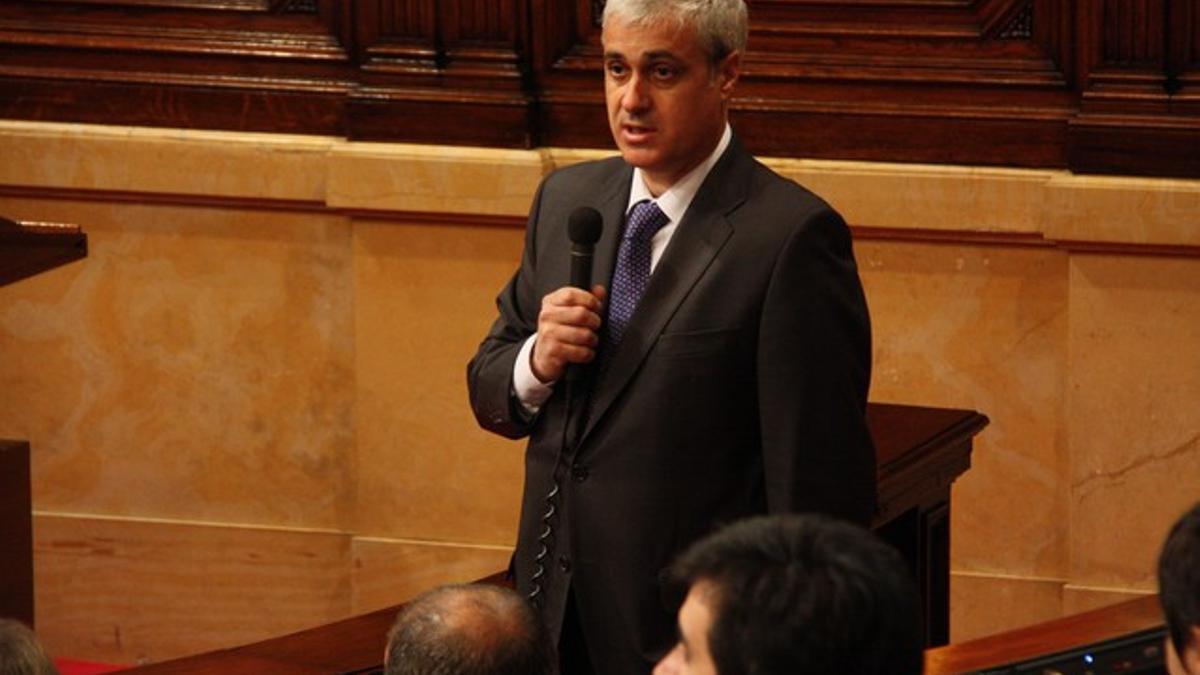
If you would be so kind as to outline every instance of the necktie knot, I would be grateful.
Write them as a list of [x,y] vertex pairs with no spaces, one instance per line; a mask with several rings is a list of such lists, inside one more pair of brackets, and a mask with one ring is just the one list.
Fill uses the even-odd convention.
[[654,201],[645,200],[637,203],[631,210],[628,218],[623,238],[647,241],[653,237],[655,233],[669,222],[668,217]]

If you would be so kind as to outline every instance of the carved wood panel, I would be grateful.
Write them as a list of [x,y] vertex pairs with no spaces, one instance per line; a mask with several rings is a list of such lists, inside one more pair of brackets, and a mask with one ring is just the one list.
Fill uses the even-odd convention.
[[[604,3],[598,0],[13,0],[0,3],[0,116],[21,118],[334,134],[362,138],[522,147],[541,145],[612,147],[603,113],[599,17]],[[753,30],[733,115],[739,134],[758,154],[1072,168],[1077,170],[1200,175],[1195,142],[1200,136],[1200,11],[1193,0],[749,0]]]
[[1195,2],[1188,0],[1085,0],[1080,6],[1078,19],[1087,75],[1080,92],[1079,111],[1071,120],[1068,142],[1068,165],[1095,172],[1200,176],[1200,111],[1192,68],[1195,27]]
[[[758,0],[750,2],[752,22],[751,40],[732,114],[750,149],[763,154],[920,161],[1059,166],[1066,164],[1065,133],[1073,107],[1069,17],[1061,3],[1038,0],[984,0],[839,3],[836,8],[821,0]],[[608,146],[607,130],[600,104],[598,35],[595,28],[563,57],[536,71],[541,99],[539,128],[547,144]],[[576,0],[577,11],[594,17],[592,1]]]
[[24,118],[339,134],[345,97],[354,80],[343,7],[334,0],[322,0],[309,6],[283,2],[252,2],[233,0],[128,0],[116,2],[42,0],[0,3],[0,115]]
[[365,60],[358,85],[350,95],[346,132],[351,138],[420,140],[447,143],[527,147],[533,144],[532,114],[533,100],[527,91],[528,16],[528,0],[371,0],[361,3],[358,30]]

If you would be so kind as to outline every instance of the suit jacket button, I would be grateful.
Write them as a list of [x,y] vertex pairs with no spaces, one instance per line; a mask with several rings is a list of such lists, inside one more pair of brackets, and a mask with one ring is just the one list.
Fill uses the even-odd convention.
[[573,465],[571,474],[574,481],[582,483],[589,477],[589,471],[587,467],[583,465]]
[[559,557],[558,565],[561,571],[565,573],[569,573],[571,568],[571,564],[569,559],[565,555]]

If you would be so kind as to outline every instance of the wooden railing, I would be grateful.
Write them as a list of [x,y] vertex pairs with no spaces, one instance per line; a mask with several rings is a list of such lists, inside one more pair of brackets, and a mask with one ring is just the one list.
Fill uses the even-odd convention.
[[[983,670],[1065,651],[1160,627],[1164,624],[1157,595],[1149,595],[1107,607],[1030,626],[993,636],[933,649],[926,651],[926,675],[950,675]],[[1123,672],[1119,670],[1099,670],[1096,672]],[[1129,668],[1128,672],[1146,672]]]

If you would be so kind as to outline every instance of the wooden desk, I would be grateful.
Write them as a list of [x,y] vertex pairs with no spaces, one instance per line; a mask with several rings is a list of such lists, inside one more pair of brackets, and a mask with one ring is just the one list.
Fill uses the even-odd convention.
[[1157,595],[1150,595],[1107,607],[963,643],[932,649],[926,652],[926,675],[947,675],[976,671],[1059,652],[1162,626],[1164,622]]
[[969,468],[973,437],[988,424],[988,418],[973,411],[880,404],[869,404],[867,416],[877,453],[879,505],[873,529],[901,552],[916,576],[922,603],[927,647],[943,645],[949,641],[949,579],[951,483]]
[[84,258],[87,253],[87,237],[77,226],[47,223],[19,222],[0,217],[0,286],[19,280],[72,261]]
[[3,544],[3,551],[0,555],[0,617],[13,618],[32,626],[33,620],[33,581],[30,459],[29,444],[22,441],[0,440],[0,540]]
[[[901,549],[921,578],[931,625],[938,630],[948,627],[949,527],[950,484],[969,467],[972,437],[987,424],[987,418],[972,411],[925,408],[872,403],[867,416],[877,446],[880,504],[875,528]],[[192,675],[252,673],[261,674],[375,673],[381,661],[388,629],[400,605],[279,638],[147,666],[129,671],[141,675]],[[483,581],[504,584],[499,573]]]
[[[0,555],[0,616],[18,619],[32,626],[34,617],[30,467],[30,452],[28,442],[0,440],[0,540],[3,544],[3,551]],[[0,287],[7,284],[86,256],[87,239],[77,226],[39,223],[20,223],[0,217]]]

